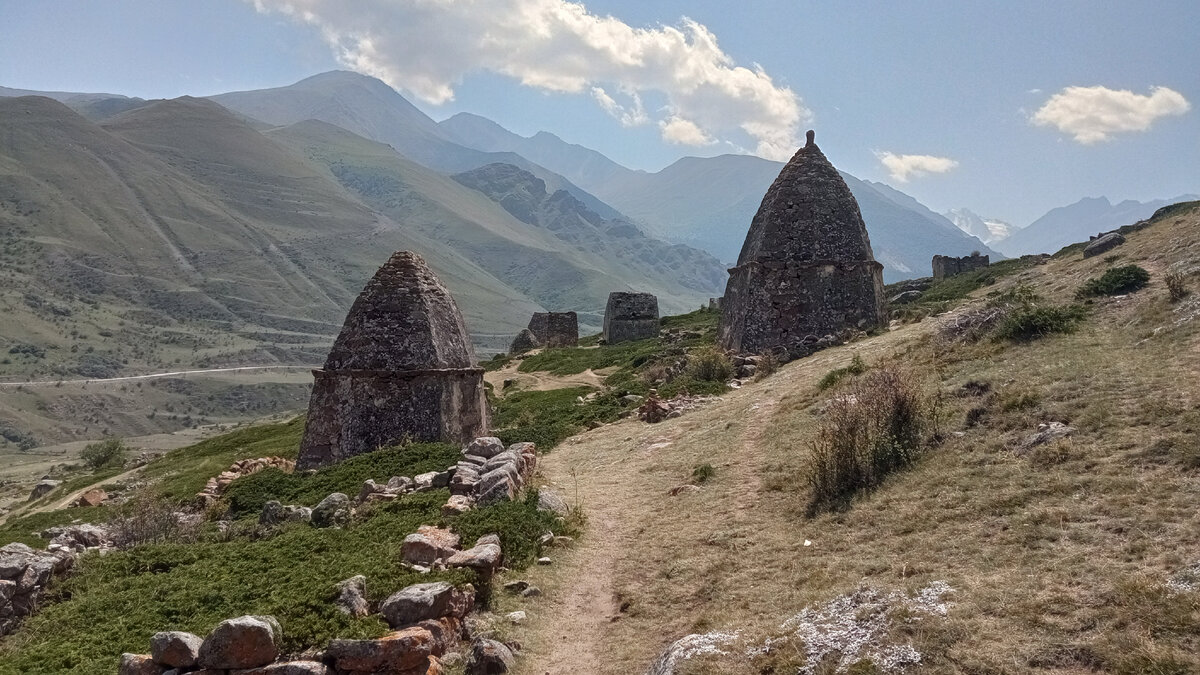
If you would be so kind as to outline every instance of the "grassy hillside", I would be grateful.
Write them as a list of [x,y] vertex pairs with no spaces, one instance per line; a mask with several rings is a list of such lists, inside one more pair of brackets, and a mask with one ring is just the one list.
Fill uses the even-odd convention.
[[[1084,260],[1077,251],[1001,276],[971,292],[964,307],[797,361],[697,412],[656,425],[621,423],[589,431],[564,444],[542,464],[548,478],[575,489],[595,528],[568,564],[534,578],[563,596],[513,636],[527,646],[527,672],[557,672],[593,662],[595,673],[641,672],[666,645],[689,633],[740,633],[720,653],[693,660],[677,673],[783,673],[817,665],[805,659],[808,648],[867,634],[878,648],[912,646],[920,653],[920,673],[1180,673],[1200,671],[1200,599],[1195,582],[1199,523],[1191,504],[1200,478],[1195,453],[1200,437],[1192,375],[1200,370],[1200,208],[1168,214],[1107,256]],[[812,510],[813,455],[831,405],[886,366],[908,371],[936,411],[936,438],[909,469],[897,471],[837,508]],[[1060,308],[1083,302],[1084,316],[1070,331],[1010,339],[999,324],[970,340],[957,339],[970,313],[1032,295],[1036,308]],[[1150,284],[1129,294],[1076,300],[1077,289],[1113,268],[1133,264],[1150,271]],[[886,596],[934,587],[949,584],[945,617],[893,599],[887,612],[854,594],[863,584]],[[1074,434],[1031,447],[1028,440],[1050,421],[1068,424]],[[858,356],[867,368],[826,389],[820,382]],[[669,488],[689,481],[704,464],[713,468],[699,490],[668,497]],[[847,663],[857,674],[884,670],[866,649]],[[1165,279],[1181,273],[1186,296],[1173,301]],[[584,636],[562,651],[562,635]],[[835,672],[836,657],[815,672]]]

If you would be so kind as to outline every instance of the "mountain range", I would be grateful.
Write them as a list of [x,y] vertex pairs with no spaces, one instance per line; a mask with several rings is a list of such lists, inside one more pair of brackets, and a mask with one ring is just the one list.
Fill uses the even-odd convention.
[[995,219],[987,219],[966,208],[951,209],[942,215],[965,232],[992,246],[1012,235],[1018,228],[1007,222]]
[[994,242],[993,246],[1006,255],[1017,256],[1035,253],[1052,253],[1074,242],[1087,241],[1089,237],[1149,218],[1157,209],[1171,204],[1200,198],[1192,193],[1173,198],[1145,201],[1125,200],[1115,204],[1105,197],[1084,198],[1072,204],[1053,209],[1026,227],[1017,230],[1008,237]]

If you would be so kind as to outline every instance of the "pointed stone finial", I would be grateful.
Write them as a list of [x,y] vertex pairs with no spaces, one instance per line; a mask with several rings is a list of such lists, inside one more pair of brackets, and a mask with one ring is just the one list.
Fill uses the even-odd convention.
[[815,144],[815,134],[814,130],[808,130],[806,133],[806,148]]

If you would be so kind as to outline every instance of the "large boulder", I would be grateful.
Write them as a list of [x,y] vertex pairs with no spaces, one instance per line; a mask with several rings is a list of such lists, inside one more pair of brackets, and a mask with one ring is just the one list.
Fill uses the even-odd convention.
[[243,616],[224,621],[217,625],[201,645],[198,662],[201,667],[213,669],[243,669],[260,667],[272,663],[279,654],[283,634],[275,617],[263,616]]
[[99,488],[95,488],[85,492],[74,501],[74,506],[79,507],[94,507],[102,504],[110,498],[107,492]]
[[454,554],[445,563],[450,567],[463,567],[475,570],[485,580],[490,579],[499,565],[502,558],[502,550],[498,544],[486,543]]
[[427,664],[433,648],[434,638],[427,629],[415,625],[389,634],[377,640],[357,640],[335,639],[330,642],[326,650],[326,658],[340,672],[367,673],[404,673]]
[[179,631],[166,631],[155,633],[150,639],[151,656],[156,664],[174,668],[181,668],[194,666],[198,663],[200,650],[204,641],[200,637],[190,633]]
[[339,527],[349,524],[352,514],[349,497],[343,493],[332,493],[320,502],[313,510],[311,516],[311,523],[318,528]]
[[1118,232],[1110,232],[1094,239],[1084,248],[1083,257],[1088,258],[1102,254],[1126,242],[1125,237]]
[[311,522],[313,509],[304,506],[284,505],[277,500],[270,500],[263,505],[259,518],[259,524],[266,526],[282,524],[288,522]]
[[468,586],[458,590],[448,582],[433,582],[412,585],[395,593],[386,599],[380,606],[380,612],[391,627],[398,628],[413,625],[428,619],[438,619],[449,616],[459,618],[465,617],[473,605],[474,589]]
[[560,515],[567,515],[569,511],[569,506],[565,498],[559,493],[547,487],[543,487],[538,489],[538,503],[537,507],[539,511],[548,511]]
[[478,637],[473,643],[470,657],[467,664],[466,675],[496,675],[510,672],[515,664],[515,657],[510,649],[503,643],[493,640]]
[[505,449],[502,441],[496,437],[479,437],[470,442],[463,451],[463,455],[478,457],[482,458],[486,460],[504,451]]
[[49,493],[61,485],[62,481],[50,479],[42,479],[34,487],[28,499],[29,501],[33,501]]

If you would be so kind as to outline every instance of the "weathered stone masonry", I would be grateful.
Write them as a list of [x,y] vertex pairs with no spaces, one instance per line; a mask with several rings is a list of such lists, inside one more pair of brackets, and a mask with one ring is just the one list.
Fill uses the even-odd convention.
[[540,344],[547,347],[573,347],[578,345],[579,334],[578,327],[578,320],[576,312],[542,312],[534,313],[528,325],[528,329],[536,336]]
[[781,349],[789,353],[807,353],[807,345],[826,335],[835,335],[848,328],[868,330],[885,322],[881,264],[874,260],[866,228],[857,203],[846,184],[815,143],[810,130],[807,144],[794,155],[768,190],[752,222],[736,267],[732,268],[722,306],[720,342],[725,349],[741,353],[759,353]]
[[620,342],[652,338],[658,336],[660,325],[659,309],[656,296],[649,293],[625,292],[612,292],[609,296],[604,317],[603,330],[603,338],[607,344],[615,344]]
[[957,257],[935,255],[932,260],[932,270],[934,281],[941,281],[945,278],[958,275],[976,269],[989,267],[990,260],[988,255],[973,254],[969,256]]
[[315,380],[297,466],[301,470],[328,464],[405,440],[465,443],[486,433],[487,409],[481,369],[477,365],[462,316],[449,293],[419,255],[404,251],[394,254],[374,276],[352,306],[323,368],[314,372]]

